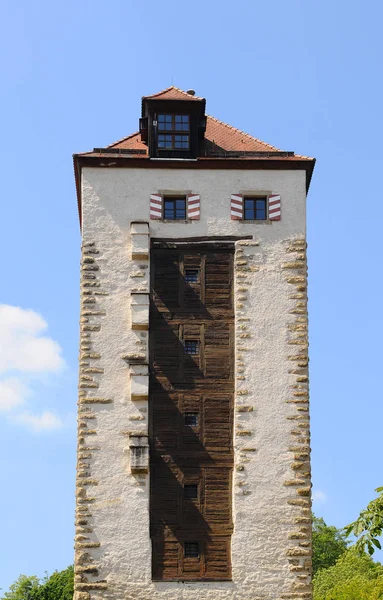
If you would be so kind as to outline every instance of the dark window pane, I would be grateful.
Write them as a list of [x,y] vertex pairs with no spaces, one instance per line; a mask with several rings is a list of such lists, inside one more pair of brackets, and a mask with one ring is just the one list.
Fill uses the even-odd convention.
[[255,211],[256,215],[255,218],[261,220],[267,219],[266,218],[266,198],[262,198],[260,199],[256,199],[255,202]]
[[174,138],[175,138],[174,143],[174,147],[176,148],[187,149],[189,145],[189,136],[185,135],[175,135]]
[[255,215],[253,207],[249,208],[245,207],[244,214],[244,219],[247,220],[253,220],[255,219]]
[[182,220],[186,218],[186,200],[181,198],[164,198],[164,218],[174,220],[179,219],[177,220]]
[[165,120],[165,115],[161,114],[159,115],[158,116],[158,122],[164,122]]
[[198,426],[198,413],[193,413],[189,412],[184,414],[184,419],[185,425],[189,426],[194,427]]
[[199,543],[197,542],[185,542],[184,546],[185,558],[198,558],[199,556]]
[[255,218],[258,220],[262,220],[266,219],[266,213],[265,208],[261,208],[263,209],[258,209],[256,210],[256,214]]
[[186,269],[185,272],[185,281],[188,283],[194,283],[198,282],[198,279],[199,273],[198,269]]
[[184,485],[184,498],[193,499],[197,499],[198,497],[198,485],[196,484],[186,484],[188,485]]
[[197,355],[199,350],[199,344],[197,340],[185,340],[184,344],[185,350],[186,353],[192,355]]
[[267,217],[266,202],[266,198],[244,198],[244,220],[265,220]]

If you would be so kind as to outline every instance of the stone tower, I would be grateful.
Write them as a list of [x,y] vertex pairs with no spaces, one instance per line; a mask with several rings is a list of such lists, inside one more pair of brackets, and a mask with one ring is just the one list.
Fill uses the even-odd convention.
[[75,584],[75,600],[227,600],[311,600],[311,525],[305,210],[306,198],[315,160],[280,150],[205,114],[205,99],[172,87],[143,99],[138,132],[108,146],[73,156],[83,241],[81,268],[81,336],[79,393]]

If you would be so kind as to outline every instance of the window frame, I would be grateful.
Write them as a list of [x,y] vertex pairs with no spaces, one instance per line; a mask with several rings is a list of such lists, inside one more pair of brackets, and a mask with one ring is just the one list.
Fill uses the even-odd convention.
[[[189,500],[198,501],[199,499],[199,487],[198,483],[187,483],[183,485],[184,494],[183,495],[184,500]],[[188,495],[186,492],[187,488],[190,493],[193,489],[193,492],[195,492],[195,495]]]
[[[196,267],[196,268],[185,267],[184,270],[184,278],[185,284],[190,285],[195,285],[200,283],[200,268]],[[187,274],[188,272],[192,272],[196,273],[196,279],[188,280],[187,278]]]
[[[184,559],[186,559],[190,558],[197,559],[195,558],[201,559],[202,552],[201,543],[198,541],[193,541],[184,541],[183,545],[184,553]],[[197,555],[191,554],[188,555],[186,549],[187,545],[192,546],[197,546]]]
[[[196,339],[195,338],[191,339],[185,339],[183,345],[185,354],[189,355],[190,356],[199,356],[200,354],[200,339]],[[187,349],[187,345],[190,344],[195,344],[195,346],[196,352],[188,352]]]
[[[188,202],[187,195],[180,194],[174,195],[168,195],[164,194],[162,197],[163,210],[162,211],[162,217],[164,221],[170,221],[174,222],[181,221],[187,221],[188,206]],[[175,203],[182,200],[184,203],[184,216],[178,218],[175,216],[177,209]],[[166,202],[174,202],[173,213],[173,217],[166,216]]]
[[[187,427],[195,428],[199,427],[199,416],[200,416],[198,411],[185,411],[184,414],[184,425]],[[195,424],[187,423],[187,417],[191,417],[191,416],[195,417]]]
[[[268,195],[244,194],[243,197],[243,209],[242,220],[246,222],[267,222],[269,219],[268,209],[269,197]],[[257,218],[257,214],[256,203],[258,201],[264,201],[265,209],[265,218]],[[246,201],[253,201],[253,208],[254,218],[246,218]]]
[[[157,126],[157,151],[184,152],[189,152],[191,145],[191,130],[190,126],[191,116],[189,113],[159,113],[156,118]],[[160,129],[160,122],[159,117],[165,116],[165,126],[167,122],[166,117],[172,116],[171,129],[163,128],[165,129]],[[176,119],[178,117],[188,117],[187,125],[187,129],[176,129],[177,124]],[[176,136],[187,136],[187,147],[177,146],[176,143]],[[171,139],[171,146],[160,146],[159,136],[169,136]],[[167,143],[165,139],[163,143]]]

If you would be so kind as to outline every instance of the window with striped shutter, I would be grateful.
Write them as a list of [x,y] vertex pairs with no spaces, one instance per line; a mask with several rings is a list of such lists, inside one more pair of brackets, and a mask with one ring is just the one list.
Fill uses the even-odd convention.
[[[273,194],[268,195],[268,220],[275,221],[279,221],[281,218],[281,198],[279,194]],[[244,194],[231,194],[231,220],[244,220]]]
[[[176,220],[180,218],[177,214],[167,217],[166,214],[166,197],[165,200],[165,215],[164,212],[164,198],[162,194],[151,194],[150,199],[150,219],[159,220],[165,218],[173,219]],[[189,220],[200,220],[200,194],[189,194],[182,197],[186,200],[186,217]],[[184,214],[181,219],[186,219]]]

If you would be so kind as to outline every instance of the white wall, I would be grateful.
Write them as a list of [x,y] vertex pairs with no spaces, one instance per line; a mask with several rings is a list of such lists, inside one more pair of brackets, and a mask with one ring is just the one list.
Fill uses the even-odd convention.
[[[93,273],[96,287],[83,287],[82,338],[79,445],[79,502],[76,561],[77,598],[150,600],[154,598],[179,599],[226,598],[274,600],[312,597],[308,577],[310,556],[309,493],[307,366],[307,328],[305,274],[305,171],[295,171],[84,168],[82,177],[84,258],[83,273]],[[130,223],[137,220],[148,220],[152,237],[178,237],[232,235],[254,235],[254,241],[236,243],[236,396],[235,479],[233,492],[234,530],[232,541],[233,582],[224,583],[151,583],[151,547],[149,535],[149,475],[132,475],[129,468],[129,432],[147,430],[147,402],[130,400],[129,367],[122,357],[128,354],[147,352],[148,332],[131,329],[129,300],[132,289],[147,290],[149,285],[148,261],[130,259]],[[160,191],[197,192],[201,197],[201,220],[187,223],[149,221],[149,195]],[[230,194],[273,192],[282,195],[282,221],[258,224],[230,221]],[[87,259],[94,270],[86,271]],[[93,565],[97,572],[86,570]]]

